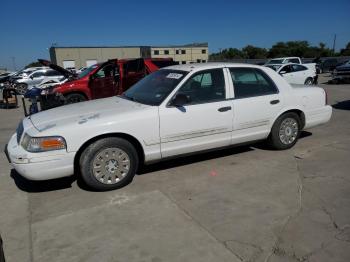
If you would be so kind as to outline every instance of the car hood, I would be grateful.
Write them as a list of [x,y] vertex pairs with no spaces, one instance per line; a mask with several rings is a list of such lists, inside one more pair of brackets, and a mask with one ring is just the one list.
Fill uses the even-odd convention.
[[41,132],[54,128],[63,128],[69,125],[79,125],[89,123],[96,123],[96,121],[104,122],[109,121],[116,121],[122,117],[129,117],[131,112],[132,113],[151,106],[144,105],[115,96],[107,98],[77,103],[75,104],[67,105],[40,112],[30,116],[30,120],[36,129]]
[[54,64],[47,60],[42,59],[38,59],[38,63],[39,62],[43,65],[49,67],[54,70],[59,72],[63,75],[68,78],[72,78],[76,77],[76,74],[72,73],[72,72],[61,67],[55,64]]

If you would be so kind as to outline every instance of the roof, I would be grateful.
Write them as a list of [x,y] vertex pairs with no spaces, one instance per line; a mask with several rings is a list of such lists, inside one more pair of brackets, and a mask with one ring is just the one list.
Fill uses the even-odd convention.
[[188,71],[194,71],[211,69],[229,67],[244,67],[257,68],[261,68],[262,66],[250,64],[242,63],[237,63],[217,62],[210,62],[208,63],[202,63],[184,64],[171,66],[164,68],[166,69],[170,69]]
[[170,47],[168,48],[175,47],[208,47],[208,43],[206,42],[204,43],[193,43],[181,45],[165,45],[149,46],[145,45],[135,46],[127,46],[129,45],[123,46],[52,46],[50,47],[54,49],[71,48],[159,48]]

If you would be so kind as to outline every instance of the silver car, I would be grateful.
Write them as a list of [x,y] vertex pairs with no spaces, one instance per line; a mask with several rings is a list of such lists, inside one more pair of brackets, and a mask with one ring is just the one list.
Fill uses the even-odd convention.
[[49,81],[50,80],[54,80],[58,81],[62,79],[64,76],[59,72],[55,70],[48,68],[46,69],[42,69],[36,70],[25,76],[15,81],[16,91],[17,89],[18,94],[23,95],[29,87],[38,85],[43,82]]

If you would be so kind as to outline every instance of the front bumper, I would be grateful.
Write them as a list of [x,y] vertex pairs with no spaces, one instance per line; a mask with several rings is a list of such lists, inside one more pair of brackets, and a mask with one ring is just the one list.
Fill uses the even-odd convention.
[[16,135],[15,133],[11,138],[8,144],[5,149],[5,153],[7,156],[9,161],[16,171],[21,175],[26,178],[30,180],[45,180],[69,176],[74,173],[74,162],[75,152],[66,152],[66,150],[60,150],[47,152],[37,153],[31,153],[24,150],[21,146],[17,144]]

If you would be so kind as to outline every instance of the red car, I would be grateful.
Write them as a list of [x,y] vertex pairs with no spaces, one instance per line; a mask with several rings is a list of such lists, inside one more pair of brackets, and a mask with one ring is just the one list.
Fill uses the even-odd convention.
[[146,75],[155,71],[162,67],[173,65],[175,62],[170,58],[161,58],[155,59],[149,58],[145,59],[141,58],[139,59],[111,59],[106,62],[97,64],[89,67],[77,76],[75,76],[67,70],[51,63],[51,62],[44,60],[38,60],[43,64],[50,67],[55,70],[70,76],[70,80],[55,87],[50,93],[61,93],[65,98],[65,103],[72,103],[118,95],[122,93]]

